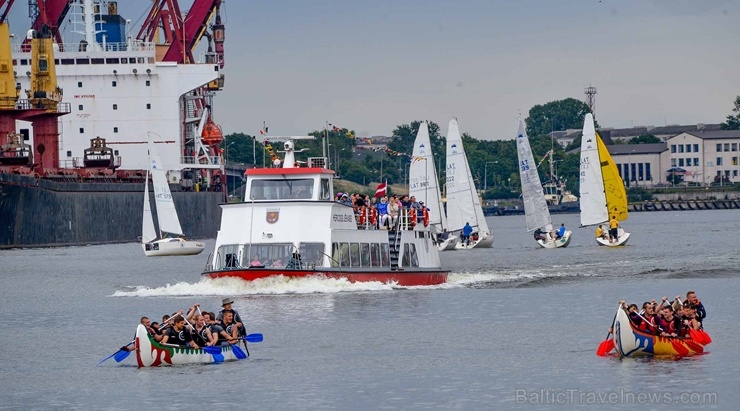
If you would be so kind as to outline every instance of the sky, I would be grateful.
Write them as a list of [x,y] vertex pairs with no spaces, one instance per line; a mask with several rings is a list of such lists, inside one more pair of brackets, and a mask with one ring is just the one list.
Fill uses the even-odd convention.
[[[225,62],[226,86],[214,100],[214,120],[228,133],[258,134],[264,120],[272,135],[299,135],[324,128],[326,122],[355,131],[358,137],[390,135],[397,126],[424,119],[438,123],[446,134],[448,120],[456,116],[461,130],[478,139],[514,139],[517,114],[526,117],[531,106],[570,97],[585,100],[584,89],[591,85],[597,88],[595,114],[602,128],[723,122],[731,112],[736,96],[740,95],[740,55],[736,41],[740,38],[740,2],[732,0],[462,0],[385,0],[363,1],[329,0],[225,0],[222,13],[226,27]],[[119,0],[119,13],[139,26],[149,7],[151,0]],[[10,18],[13,32],[28,21],[26,3],[17,1]],[[188,10],[192,0],[180,0],[181,10]]]

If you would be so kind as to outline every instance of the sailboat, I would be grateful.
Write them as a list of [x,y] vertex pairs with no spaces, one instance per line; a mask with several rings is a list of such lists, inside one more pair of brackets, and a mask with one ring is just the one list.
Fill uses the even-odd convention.
[[456,118],[449,121],[446,152],[447,218],[450,230],[456,234],[460,233],[467,222],[474,228],[469,241],[457,244],[455,249],[493,247],[493,236],[486,222],[474,182],[470,170],[460,134]]
[[437,239],[437,246],[439,250],[453,250],[459,241],[459,236],[449,234],[449,227],[442,202],[438,180],[427,123],[421,122],[415,141],[412,154],[413,158],[409,171],[409,195],[414,197],[419,201],[423,201],[425,206],[429,209],[429,223]]
[[[150,166],[145,184],[142,225],[142,247],[146,256],[196,255],[204,251],[204,244],[200,242],[188,241],[184,239],[182,230],[167,179],[166,173],[153,143],[149,141]],[[159,233],[156,232],[149,196],[149,177],[150,173],[152,178],[159,229]]]
[[534,237],[537,244],[544,248],[555,248],[566,247],[570,242],[572,232],[566,230],[562,236],[557,236],[557,230],[553,229],[552,221],[539,175],[533,156],[523,120],[518,118],[517,149],[522,193],[527,231],[537,230]]
[[[618,170],[601,137],[596,133],[592,114],[588,113],[585,117],[581,147],[580,168],[580,211],[581,226],[587,226],[600,225],[606,223],[607,229],[603,230],[609,232],[608,227],[610,220],[622,221],[627,220],[628,216],[626,191]],[[616,236],[608,235],[595,237],[598,244],[606,246],[617,246],[624,245],[631,234],[618,227]]]

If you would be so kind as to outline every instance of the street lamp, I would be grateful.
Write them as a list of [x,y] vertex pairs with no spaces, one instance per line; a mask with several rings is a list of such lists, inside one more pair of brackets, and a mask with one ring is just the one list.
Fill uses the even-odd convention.
[[486,162],[484,168],[484,191],[487,191],[487,168],[488,164],[498,164],[498,161],[489,161],[491,162]]

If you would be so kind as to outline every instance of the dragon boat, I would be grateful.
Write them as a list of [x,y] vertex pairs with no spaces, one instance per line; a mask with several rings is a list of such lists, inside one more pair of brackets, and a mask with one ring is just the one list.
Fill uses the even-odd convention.
[[614,342],[615,350],[620,357],[628,357],[632,358],[643,357],[683,357],[704,353],[704,345],[693,338],[687,337],[664,337],[645,332],[639,329],[631,322],[627,313],[620,306],[617,310],[613,326]]
[[151,367],[167,365],[198,364],[203,364],[243,359],[243,358],[234,352],[240,348],[234,346],[206,347],[195,349],[157,343],[148,333],[146,329],[143,325],[139,325],[136,332],[135,343],[135,349],[137,362],[139,367]]

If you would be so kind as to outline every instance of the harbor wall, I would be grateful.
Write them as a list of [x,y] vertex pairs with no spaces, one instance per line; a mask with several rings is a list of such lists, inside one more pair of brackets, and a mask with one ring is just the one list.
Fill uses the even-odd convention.
[[[73,182],[59,182],[25,176],[2,174],[0,178],[0,248],[61,246],[139,241],[142,223],[144,183],[126,183],[104,182],[85,183]],[[175,204],[186,238],[214,238],[220,225],[220,203],[224,203],[224,194],[220,192],[176,192],[172,193]],[[153,196],[150,196],[151,205],[154,210]]]

